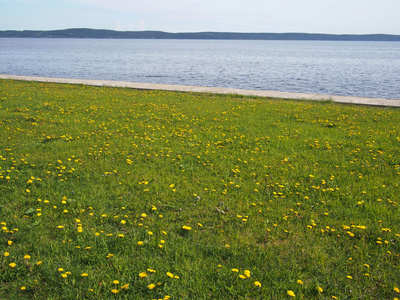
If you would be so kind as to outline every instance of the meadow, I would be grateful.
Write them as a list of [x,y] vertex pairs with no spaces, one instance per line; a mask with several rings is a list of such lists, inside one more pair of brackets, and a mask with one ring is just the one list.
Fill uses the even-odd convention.
[[400,211],[398,202],[400,178],[400,109],[344,105],[328,102],[316,102],[223,95],[167,92],[0,80],[0,299],[396,299],[400,297]]

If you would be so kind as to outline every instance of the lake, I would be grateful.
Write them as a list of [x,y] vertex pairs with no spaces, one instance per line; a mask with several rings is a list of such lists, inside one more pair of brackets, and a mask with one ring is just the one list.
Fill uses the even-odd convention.
[[234,88],[352,96],[400,99],[400,42],[309,41],[187,40],[93,39],[60,39],[0,38],[0,74],[108,80]]

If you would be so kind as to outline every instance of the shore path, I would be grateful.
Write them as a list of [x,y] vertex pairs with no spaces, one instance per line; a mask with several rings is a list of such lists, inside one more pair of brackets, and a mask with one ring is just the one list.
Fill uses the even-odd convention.
[[387,107],[400,107],[400,99],[367,98],[346,96],[325,95],[301,93],[294,93],[273,91],[251,90],[223,88],[192,86],[163,84],[128,82],[122,81],[100,80],[74,79],[43,77],[25,76],[3,75],[0,74],[0,79],[8,79],[24,81],[48,82],[55,83],[78,84],[96,86],[121,87],[144,90],[160,90],[186,92],[210,93],[221,94],[234,94],[248,96],[253,96],[273,98],[308,100],[314,100],[319,101],[330,100],[337,103],[352,104],[356,104]]

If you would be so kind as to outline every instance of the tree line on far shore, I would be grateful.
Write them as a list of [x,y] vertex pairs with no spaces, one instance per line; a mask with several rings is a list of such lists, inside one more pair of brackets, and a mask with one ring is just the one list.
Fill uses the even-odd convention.
[[204,39],[227,40],[310,40],[333,41],[400,41],[400,35],[376,34],[366,34],[362,35],[350,34],[330,34],[308,33],[248,33],[226,32],[200,32],[172,33],[160,31],[119,31],[98,29],[78,28],[73,29],[53,30],[44,31],[30,30],[25,30],[21,31],[13,30],[0,31],[0,37],[7,38],[82,38],[105,39]]

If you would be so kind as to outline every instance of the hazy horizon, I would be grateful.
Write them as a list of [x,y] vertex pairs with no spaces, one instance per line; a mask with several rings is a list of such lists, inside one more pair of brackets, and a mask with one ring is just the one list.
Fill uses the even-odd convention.
[[222,0],[217,1],[203,0],[171,0],[167,2],[160,0],[61,0],[57,1],[45,0],[0,0],[0,30],[58,30],[74,28],[84,28],[123,31],[161,31],[174,33],[181,32],[228,32],[251,33],[310,33],[333,34],[385,34],[400,35],[400,22],[398,22],[398,13],[400,9],[400,0],[366,0],[362,1],[328,0],[309,0],[305,1],[297,0],[259,0],[234,1]]

